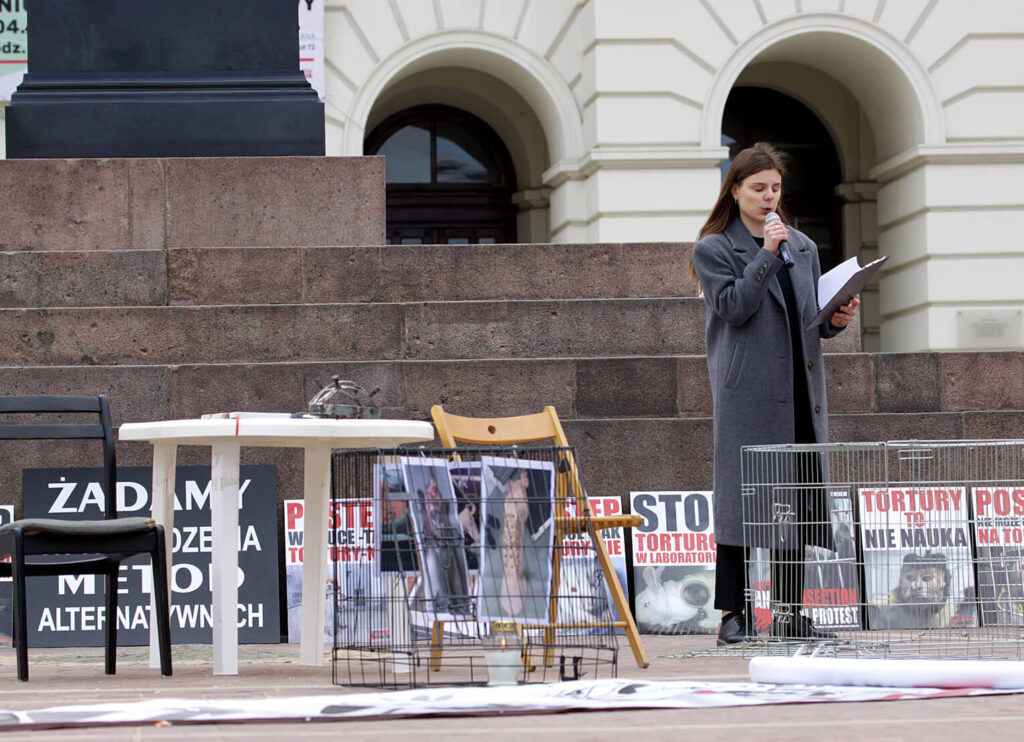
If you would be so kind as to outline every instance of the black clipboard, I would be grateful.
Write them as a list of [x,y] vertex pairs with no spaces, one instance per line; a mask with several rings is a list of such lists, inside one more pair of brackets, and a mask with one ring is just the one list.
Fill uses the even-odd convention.
[[852,258],[833,269],[819,278],[819,302],[821,298],[820,293],[823,279],[827,282],[832,278],[849,274],[848,278],[836,292],[832,295],[805,329],[810,329],[831,319],[832,315],[842,306],[850,302],[852,298],[861,292],[863,288],[887,260],[888,256],[883,256],[868,264],[850,273],[851,267],[858,265],[856,258]]

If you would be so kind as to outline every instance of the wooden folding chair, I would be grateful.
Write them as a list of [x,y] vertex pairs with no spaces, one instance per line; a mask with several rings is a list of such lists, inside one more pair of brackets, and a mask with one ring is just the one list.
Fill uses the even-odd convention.
[[[446,413],[441,405],[434,405],[431,412],[441,443],[448,448],[458,448],[458,443],[487,444],[501,445],[532,442],[551,439],[556,446],[570,448],[554,406],[546,406],[543,412],[522,416],[498,418],[471,418]],[[619,616],[611,625],[623,628],[639,668],[647,668],[649,662],[624,592],[613,567],[601,531],[608,528],[627,528],[641,525],[642,519],[635,515],[596,516],[592,512],[583,490],[575,460],[570,450],[566,455],[566,473],[571,478],[572,490],[576,495],[576,517],[563,516],[560,511],[555,518],[556,538],[586,531],[588,521],[593,524],[594,536],[593,540],[599,562]],[[557,596],[560,550],[556,549],[554,553],[553,573],[555,581],[554,595]],[[553,596],[551,600],[553,624],[557,624],[557,598]],[[551,646],[556,625],[546,628],[546,643]],[[545,654],[545,664],[551,664],[551,649]]]

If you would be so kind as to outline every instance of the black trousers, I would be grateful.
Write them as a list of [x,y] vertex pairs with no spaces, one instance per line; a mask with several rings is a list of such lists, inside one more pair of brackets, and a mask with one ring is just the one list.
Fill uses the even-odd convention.
[[[752,614],[752,606],[746,605],[745,589],[747,585],[749,551],[746,547],[718,544],[716,562],[716,585],[714,607],[726,611],[746,610],[748,616]],[[771,550],[771,601],[791,604],[796,612],[802,601],[804,578],[804,563],[802,551],[788,550]]]

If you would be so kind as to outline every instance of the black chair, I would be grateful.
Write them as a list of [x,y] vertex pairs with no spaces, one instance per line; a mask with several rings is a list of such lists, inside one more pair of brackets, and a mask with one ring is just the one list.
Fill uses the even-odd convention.
[[[105,576],[106,621],[105,626],[105,672],[112,675],[116,672],[117,580],[121,561],[143,553],[151,555],[161,671],[165,677],[172,674],[166,553],[163,527],[146,517],[118,518],[116,510],[116,461],[114,439],[107,399],[104,395],[92,396],[31,395],[0,397],[0,440],[98,440],[102,443],[105,516],[104,520],[67,520],[36,518],[18,520],[0,527],[0,556],[11,556],[11,563],[0,563],[0,575],[13,577],[13,639],[16,649],[19,680],[28,681],[26,577],[41,575],[94,574]],[[58,555],[61,561],[29,560],[39,555]],[[88,421],[82,421],[81,415],[68,413],[88,413]]]

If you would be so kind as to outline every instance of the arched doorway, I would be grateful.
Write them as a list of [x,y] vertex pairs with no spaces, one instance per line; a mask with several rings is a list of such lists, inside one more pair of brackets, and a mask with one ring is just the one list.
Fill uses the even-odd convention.
[[[741,86],[733,88],[726,102],[722,126],[722,144],[729,146],[730,158],[740,150],[758,141],[770,142],[791,156],[783,190],[783,204],[786,214],[796,227],[813,239],[818,246],[822,270],[826,271],[843,261],[842,228],[842,202],[835,192],[842,176],[838,154],[828,130],[811,110],[792,97],[766,88]],[[729,161],[722,165],[727,170]]]
[[366,155],[384,155],[386,159],[387,216],[386,239],[389,244],[442,244],[515,242],[517,208],[511,199],[516,187],[515,171],[507,148],[492,128],[479,118],[454,107],[439,105],[422,105],[406,109],[387,118],[372,131],[363,143]]

